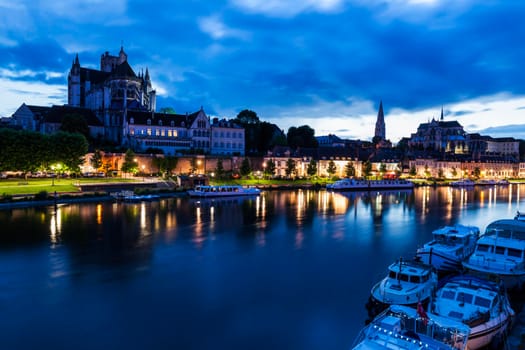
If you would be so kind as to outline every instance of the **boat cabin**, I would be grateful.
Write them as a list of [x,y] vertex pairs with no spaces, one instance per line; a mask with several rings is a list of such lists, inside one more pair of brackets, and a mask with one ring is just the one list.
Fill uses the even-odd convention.
[[414,283],[424,283],[428,281],[431,277],[431,273],[432,271],[430,267],[414,265],[415,264],[407,264],[403,262],[394,264],[389,267],[389,278],[400,281]]

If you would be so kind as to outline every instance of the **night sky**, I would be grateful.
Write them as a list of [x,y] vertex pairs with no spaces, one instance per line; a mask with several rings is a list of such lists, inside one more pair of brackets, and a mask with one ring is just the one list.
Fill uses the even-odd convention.
[[153,86],[157,91],[157,108],[172,107],[179,113],[194,112],[202,106],[208,115],[233,119],[242,109],[252,109],[262,120],[274,123],[286,131],[291,126],[309,125],[314,128],[317,136],[332,133],[345,138],[372,139],[379,102],[383,100],[387,138],[394,142],[415,132],[419,124],[439,117],[443,106],[445,120],[456,120],[469,132],[478,132],[495,137],[511,136],[525,139],[525,71],[522,66],[525,61],[525,24],[525,1],[403,0],[301,0],[127,1],[123,0],[29,1],[0,0],[0,116],[9,117],[22,103],[38,105],[63,104],[67,102],[67,75],[77,52],[82,66],[99,69],[100,55],[107,51],[116,56],[122,44],[135,73],[149,69]]

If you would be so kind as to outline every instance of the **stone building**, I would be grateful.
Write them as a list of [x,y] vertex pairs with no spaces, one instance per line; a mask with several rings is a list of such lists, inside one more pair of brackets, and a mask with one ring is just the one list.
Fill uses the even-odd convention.
[[126,143],[125,136],[122,131],[125,127],[124,122],[128,111],[137,111],[154,112],[156,105],[156,93],[152,86],[147,67],[145,74],[136,74],[128,63],[128,57],[122,47],[118,56],[113,56],[106,52],[100,57],[100,70],[81,67],[78,55],[74,59],[68,75],[68,106],[86,108],[95,112],[98,118],[103,124],[105,132],[104,138],[120,144]]

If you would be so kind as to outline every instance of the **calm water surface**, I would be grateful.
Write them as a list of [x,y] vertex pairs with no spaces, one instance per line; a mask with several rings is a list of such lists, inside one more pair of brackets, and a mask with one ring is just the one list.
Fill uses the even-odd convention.
[[0,349],[109,349],[349,349],[366,318],[365,304],[373,284],[384,277],[388,265],[401,256],[412,257],[417,247],[429,240],[433,229],[458,223],[478,226],[483,230],[494,219],[512,217],[523,201],[525,186],[512,185],[471,190],[444,188],[418,188],[411,192],[331,193],[320,191],[265,192],[260,197],[209,201],[176,198],[147,203],[112,203],[69,205],[54,207],[6,210],[0,212]]

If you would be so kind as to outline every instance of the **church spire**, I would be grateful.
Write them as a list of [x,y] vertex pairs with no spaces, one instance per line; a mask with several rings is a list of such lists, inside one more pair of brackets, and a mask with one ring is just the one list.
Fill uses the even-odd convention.
[[440,121],[443,121],[444,117],[443,110],[443,106],[442,104],[441,113]]
[[377,119],[375,127],[375,138],[378,139],[385,140],[386,138],[386,130],[384,117],[384,113],[383,109],[382,100],[380,102],[379,109],[377,117]]

